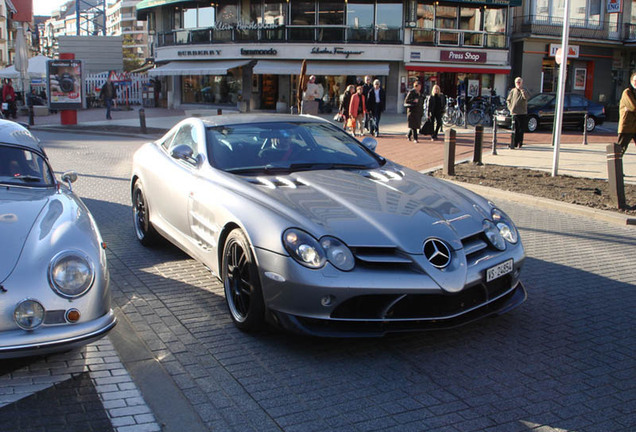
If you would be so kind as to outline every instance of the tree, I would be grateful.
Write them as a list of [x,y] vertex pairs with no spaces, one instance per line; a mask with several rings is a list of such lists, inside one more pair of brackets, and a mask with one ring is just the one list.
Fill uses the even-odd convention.
[[123,65],[124,71],[129,72],[138,68],[143,64],[143,59],[140,59],[137,52],[136,43],[132,35],[124,35],[123,40]]

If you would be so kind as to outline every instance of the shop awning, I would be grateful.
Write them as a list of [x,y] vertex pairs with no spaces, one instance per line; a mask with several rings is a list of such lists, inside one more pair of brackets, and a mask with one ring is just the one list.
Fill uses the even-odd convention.
[[174,61],[148,71],[149,76],[169,76],[192,75],[227,75],[227,70],[246,65],[250,60],[234,60],[232,61]]
[[[318,61],[307,61],[307,75],[362,75],[385,76],[389,76],[389,63],[372,62],[334,61],[330,62]],[[301,66],[301,61],[289,61],[259,60],[253,69],[253,74],[292,75],[296,75],[300,74]]]
[[136,6],[136,10],[142,10],[162,6],[177,3],[185,3],[189,0],[143,0],[138,2]]
[[501,74],[509,74],[511,70],[511,66],[503,66],[473,65],[459,64],[455,65],[447,64],[423,63],[407,63],[405,66],[406,69],[411,71],[430,72],[445,72],[468,73],[478,73]]

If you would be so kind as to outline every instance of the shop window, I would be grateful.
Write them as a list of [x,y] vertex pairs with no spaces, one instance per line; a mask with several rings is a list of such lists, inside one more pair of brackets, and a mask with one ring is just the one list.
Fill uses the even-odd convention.
[[347,2],[347,40],[352,41],[373,41],[374,37],[374,4],[366,3]]
[[482,13],[480,8],[472,7],[460,7],[460,13],[459,28],[464,30],[481,31],[481,17]]
[[227,75],[186,75],[181,77],[181,87],[182,103],[191,104],[209,104],[236,105],[242,87],[239,72],[229,71]]
[[314,27],[316,23],[316,15],[315,2],[301,1],[293,1],[291,4],[291,9],[289,35],[289,39],[293,41],[315,41],[314,31]]

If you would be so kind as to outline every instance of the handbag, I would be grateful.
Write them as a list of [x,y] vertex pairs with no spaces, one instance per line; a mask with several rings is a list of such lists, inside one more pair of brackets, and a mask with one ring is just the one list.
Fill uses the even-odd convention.
[[343,114],[340,112],[339,112],[334,116],[333,120],[337,122],[344,122],[345,119]]
[[351,129],[355,130],[356,124],[356,119],[354,117],[350,117],[347,122],[347,127],[351,128]]
[[419,132],[423,135],[432,135],[434,130],[433,126],[433,122],[432,119],[427,119],[421,127]]

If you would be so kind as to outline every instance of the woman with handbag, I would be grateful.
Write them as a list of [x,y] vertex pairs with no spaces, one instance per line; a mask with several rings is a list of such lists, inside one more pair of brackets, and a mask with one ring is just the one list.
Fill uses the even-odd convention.
[[353,127],[354,137],[357,129],[359,131],[358,136],[364,136],[364,121],[366,110],[366,99],[363,93],[363,86],[358,86],[355,93],[351,96],[351,99],[349,107],[349,115],[350,119],[355,119],[354,129]]
[[343,127],[344,130],[347,130],[348,125],[349,121],[349,108],[351,97],[355,91],[355,85],[348,85],[345,90],[342,101],[339,108],[340,113],[344,116]]
[[420,127],[423,115],[423,108],[424,98],[421,92],[421,85],[420,81],[415,81],[413,84],[413,89],[409,91],[404,101],[404,105],[407,109],[407,120],[409,131],[407,135],[408,140],[411,141],[412,138],[416,144],[418,141],[418,130]]

